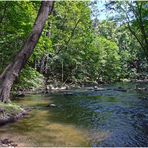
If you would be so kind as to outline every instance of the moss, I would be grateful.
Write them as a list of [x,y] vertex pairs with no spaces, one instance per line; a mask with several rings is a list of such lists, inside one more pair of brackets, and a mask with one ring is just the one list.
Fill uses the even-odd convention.
[[24,110],[18,105],[13,103],[4,104],[6,103],[0,103],[0,109],[4,111],[9,114],[13,114],[11,113],[16,114],[20,112]]
[[9,122],[9,120],[15,120],[15,118],[17,118],[19,114],[23,113],[25,110],[16,104],[12,103],[5,104],[0,102],[0,125],[2,122],[2,124],[6,122]]

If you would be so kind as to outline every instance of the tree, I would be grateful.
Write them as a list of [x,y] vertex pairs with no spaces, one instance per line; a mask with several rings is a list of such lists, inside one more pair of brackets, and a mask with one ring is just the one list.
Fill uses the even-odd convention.
[[98,7],[94,8],[96,13],[96,11],[97,11],[101,13],[102,11],[107,13],[108,17],[104,20],[103,21],[99,20],[98,13],[95,19],[93,21],[96,33],[100,36],[102,36],[116,43],[119,48],[119,53],[121,57],[121,65],[120,78],[130,78],[135,79],[145,77],[146,79],[146,74],[145,74],[147,67],[148,52],[147,47],[148,47],[147,40],[147,9],[147,2],[143,1],[110,1],[103,4],[106,5],[106,9],[99,10]]
[[37,17],[33,27],[32,31],[24,44],[22,49],[16,56],[13,61],[13,62],[8,65],[0,76],[0,99],[1,101],[6,103],[10,101],[10,91],[14,82],[19,75],[22,69],[33,52],[34,49],[40,37],[44,27],[46,21],[48,17],[48,14],[52,14],[51,13],[53,9],[53,6],[54,2],[52,1],[42,1],[41,4],[40,9],[39,9]]
[[[34,2],[16,1],[9,1],[11,2],[5,1],[1,1],[0,4],[0,14],[2,14],[0,17],[1,18],[0,27],[0,65],[1,63],[0,70],[0,74],[5,68],[12,60],[20,50],[25,40],[27,35],[31,32],[33,24],[37,14],[37,11],[40,5],[39,6],[40,3],[39,2],[33,3]],[[34,7],[37,6],[38,8]]]
[[148,27],[147,20],[147,2],[145,1],[112,1],[106,4],[108,10],[114,11],[115,16],[114,19],[114,20],[118,22],[120,21],[120,25],[126,24],[126,26],[129,30],[131,34],[132,35],[134,36],[136,40],[139,44],[148,62],[148,49],[147,51],[148,45],[148,40],[147,33],[148,35],[147,29],[148,31],[147,25]]
[[[75,83],[79,78],[80,81],[87,75],[83,74],[85,70],[82,65],[85,65],[85,53],[87,53],[89,45],[91,44],[92,40],[92,25],[90,17],[90,13],[89,2],[84,2],[74,1],[76,2],[70,1],[61,1],[56,3],[54,7],[54,12],[49,25],[50,38],[46,37],[47,39],[51,41],[52,49],[51,48],[47,45],[44,46],[45,51],[44,58],[40,57],[39,63],[47,63],[45,64],[38,64],[39,66],[41,65],[48,66],[46,77],[52,80],[56,80],[68,83],[69,82]],[[46,58],[49,53],[52,57],[48,58],[48,62],[46,62]],[[42,47],[43,46],[44,42],[41,42]],[[45,36],[44,39],[42,40],[45,40]]]

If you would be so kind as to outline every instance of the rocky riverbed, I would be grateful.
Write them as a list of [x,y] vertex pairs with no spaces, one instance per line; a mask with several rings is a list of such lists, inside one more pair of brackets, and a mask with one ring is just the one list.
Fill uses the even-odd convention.
[[6,138],[4,139],[0,139],[0,147],[14,147],[18,146],[15,142]]

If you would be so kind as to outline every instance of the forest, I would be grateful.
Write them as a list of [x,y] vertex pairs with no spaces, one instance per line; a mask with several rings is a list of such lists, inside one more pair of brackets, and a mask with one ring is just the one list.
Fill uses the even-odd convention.
[[[84,89],[88,91],[103,91],[100,93],[110,90],[103,87],[119,84],[118,88],[111,90],[125,93],[129,90],[123,86],[125,82],[129,89],[143,94],[140,97],[144,98],[146,106],[148,97],[148,58],[148,1],[97,1],[93,0],[89,1],[64,1],[0,1],[0,125],[11,120],[15,120],[19,113],[21,118],[33,111],[28,106],[27,102],[18,103],[19,98],[26,98],[26,96],[31,94],[49,95],[60,95],[74,98],[78,95],[73,95],[73,90],[80,90]],[[147,140],[145,139],[148,135],[145,133],[143,143],[135,144],[136,143],[121,144],[117,143],[105,145],[104,143],[101,145],[95,143],[94,146],[148,146]],[[76,143],[80,146],[92,146],[92,142],[80,145],[77,140],[72,144],[64,144],[56,141],[52,146],[77,146]],[[5,138],[0,139],[0,146],[17,146],[7,139],[4,134]],[[56,104],[51,102],[48,106],[52,110],[56,112]],[[147,128],[147,115],[139,116],[145,121],[143,127]],[[45,141],[36,145],[30,146],[49,146]],[[69,119],[67,114],[67,120],[61,121],[71,123],[73,119]],[[55,99],[54,101],[62,104],[62,100]],[[144,112],[146,115],[148,111],[145,106]],[[25,116],[22,121],[25,127]],[[136,85],[142,83],[142,88]],[[0,137],[3,137],[2,131],[0,131]],[[79,113],[84,112],[80,108]],[[127,97],[130,98],[130,91]],[[77,98],[74,103],[78,103]],[[69,129],[72,133],[74,129]],[[21,105],[25,103],[26,107]],[[12,109],[15,112],[12,115]],[[65,98],[62,98],[68,103]]]

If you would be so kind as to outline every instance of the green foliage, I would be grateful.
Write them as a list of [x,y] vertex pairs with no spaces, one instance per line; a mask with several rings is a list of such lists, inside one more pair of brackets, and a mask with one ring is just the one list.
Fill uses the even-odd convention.
[[44,83],[44,79],[43,75],[38,72],[34,69],[28,66],[27,68],[26,66],[25,70],[24,68],[18,80],[17,79],[17,83],[15,84],[13,89],[16,90],[23,89],[21,90],[33,89],[37,89],[42,87]]
[[[98,81],[113,81],[118,79],[120,74],[121,67],[120,66],[120,58],[118,46],[117,47],[116,43],[108,40],[103,37],[96,37],[96,38],[92,43],[90,59],[90,63],[91,62],[93,62],[94,66],[94,69],[92,69],[91,75],[94,75]],[[91,67],[91,63],[90,64],[90,69]]]
[[2,111],[0,114],[0,119],[1,121],[9,119],[9,118],[17,116],[19,114],[24,111],[24,109],[17,105],[13,103],[6,103],[8,104],[0,102],[0,108]]
[[[40,87],[43,85],[43,75],[53,81],[56,80],[66,83],[105,82],[111,82],[118,81],[125,78],[132,79],[140,78],[147,75],[148,64],[146,62],[146,41],[143,35],[140,24],[134,13],[141,14],[142,21],[145,33],[147,29],[146,12],[145,6],[146,2],[115,2],[110,5],[116,10],[115,17],[100,22],[97,17],[94,21],[91,17],[91,10],[89,6],[91,2],[85,1],[56,1],[53,13],[53,16],[50,16],[34,51],[26,66],[22,72],[13,89],[15,90],[20,89],[32,89]],[[21,48],[26,38],[31,30],[36,17],[40,2],[23,1],[10,2],[4,1],[0,3],[0,11],[1,15],[0,22],[0,72],[2,72],[8,63],[13,60],[14,57]],[[142,49],[141,45],[135,38],[128,29],[128,24],[145,47]],[[130,20],[127,20],[126,13],[131,15]],[[128,8],[122,10],[121,6]]]
[[0,25],[0,62],[1,64],[0,68],[0,72],[10,63],[16,54],[21,48],[26,37],[29,33],[30,32],[36,16],[36,12],[34,6],[35,5],[31,2],[16,1],[18,2],[10,1],[12,2],[5,1],[1,1],[0,4],[0,12],[1,16]]
[[142,53],[144,58],[146,58],[148,61],[148,53],[147,49],[148,45],[148,40],[147,36],[148,32],[147,29],[148,31],[147,25],[148,27],[147,14],[147,5],[148,3],[145,1],[118,1],[114,2],[109,2],[106,4],[108,12],[110,10],[115,13],[112,14],[114,14],[111,20],[121,24],[122,25],[124,24],[130,33],[130,36],[133,36],[135,40],[135,42],[137,42],[140,47],[141,53]]
[[[138,79],[144,77],[146,77],[146,75],[144,71],[147,71],[145,67],[145,66],[147,67],[148,65],[145,63],[147,63],[145,59],[145,55],[141,49],[141,48],[138,42],[135,41],[135,37],[131,35],[131,34],[127,28],[128,27],[124,24],[120,25],[120,26],[114,22],[110,20],[111,21],[104,21],[100,22],[95,20],[96,25],[95,30],[96,33],[100,36],[102,36],[114,42],[115,42],[119,49],[118,53],[120,57],[120,71],[118,71],[120,75],[120,79],[125,79],[123,78],[132,79]],[[143,63],[144,63],[146,64],[142,64]],[[143,75],[142,77],[140,76]]]
[[53,17],[51,18],[52,20],[50,23],[51,29],[50,34],[51,32],[51,39],[54,51],[53,56],[52,63],[51,60],[49,65],[50,69],[50,74],[58,79],[62,80],[62,71],[64,71],[63,77],[63,81],[78,81],[79,77],[82,81],[84,77],[83,75],[84,71],[83,67],[82,69],[83,60],[85,60],[85,54],[86,54],[91,42],[92,42],[92,26],[90,18],[90,10],[88,6],[88,2],[75,2],[65,1],[63,2],[57,2],[55,6],[55,13]]

